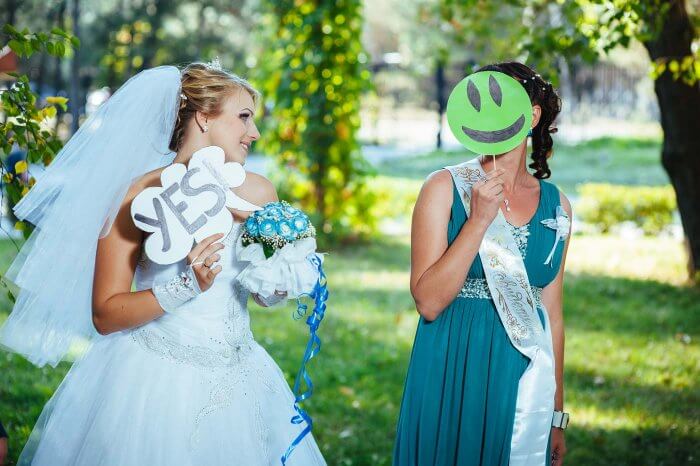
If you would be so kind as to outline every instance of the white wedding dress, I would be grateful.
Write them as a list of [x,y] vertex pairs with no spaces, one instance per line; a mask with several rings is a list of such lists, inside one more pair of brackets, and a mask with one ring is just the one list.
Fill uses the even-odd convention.
[[[234,223],[233,230],[221,241],[226,245],[220,252],[222,269],[211,287],[178,309],[140,327],[96,338],[86,353],[76,361],[42,412],[17,464],[72,466],[257,466],[280,465],[282,455],[306,424],[292,425],[293,395],[280,369],[268,354],[254,339],[250,329],[247,302],[249,293],[234,279],[246,263],[236,260],[236,241],[242,230],[240,223]],[[165,266],[154,263],[142,255],[136,271],[135,286],[137,290],[148,289],[154,284],[168,280],[185,268],[185,261]],[[313,437],[309,433],[290,455],[287,465],[310,466],[326,464]]]

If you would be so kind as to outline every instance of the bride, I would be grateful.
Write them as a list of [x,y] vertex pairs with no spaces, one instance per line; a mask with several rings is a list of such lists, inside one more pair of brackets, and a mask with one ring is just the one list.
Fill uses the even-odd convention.
[[[146,258],[143,249],[144,235],[130,219],[130,202],[145,188],[160,185],[160,172],[171,163],[187,163],[192,153],[211,144],[225,149],[226,161],[244,163],[252,143],[260,136],[253,119],[259,93],[246,81],[214,65],[194,63],[181,70],[168,65],[143,71],[129,80],[80,128],[32,189],[14,209],[18,216],[37,226],[6,275],[21,288],[15,307],[0,331],[0,343],[8,349],[22,354],[36,365],[56,365],[73,346],[88,339],[89,347],[76,361],[43,410],[17,463],[25,465],[234,465],[249,466],[277,464],[304,424],[292,424],[294,397],[279,367],[254,339],[250,329],[247,303],[249,292],[234,279],[246,264],[237,259],[236,242],[248,213],[231,210],[235,224],[228,234],[213,235],[197,244],[183,261],[161,266]],[[244,184],[234,190],[237,195],[259,206],[278,199],[272,184],[262,176],[248,172]],[[322,465],[326,464],[312,436],[308,434],[290,455],[287,465]],[[260,305],[271,305],[283,298],[282,294],[270,297],[252,296]]]

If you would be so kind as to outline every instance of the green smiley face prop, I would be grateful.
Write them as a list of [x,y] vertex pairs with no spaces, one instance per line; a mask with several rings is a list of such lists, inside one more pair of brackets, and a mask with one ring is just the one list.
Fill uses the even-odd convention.
[[519,145],[526,137],[532,122],[532,105],[526,91],[517,80],[504,73],[492,71],[483,71],[469,75],[457,84],[451,93],[447,105],[447,115],[448,123],[457,140],[468,149],[478,154],[499,154],[507,152]]

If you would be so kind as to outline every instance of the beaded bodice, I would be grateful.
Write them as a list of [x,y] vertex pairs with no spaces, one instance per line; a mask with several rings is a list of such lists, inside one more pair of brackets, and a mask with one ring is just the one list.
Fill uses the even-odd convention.
[[[222,270],[216,277],[211,287],[178,308],[172,313],[168,313],[142,326],[132,330],[132,337],[144,347],[165,357],[184,363],[207,367],[218,367],[232,365],[239,361],[254,342],[247,305],[249,292],[241,287],[235,279],[246,264],[238,260],[235,253],[236,243],[242,229],[242,224],[236,222],[228,235],[221,240],[225,247],[219,251]],[[156,283],[166,282],[186,268],[186,259],[174,264],[166,265],[156,264],[146,257],[142,252],[135,274],[135,290],[149,289]]]

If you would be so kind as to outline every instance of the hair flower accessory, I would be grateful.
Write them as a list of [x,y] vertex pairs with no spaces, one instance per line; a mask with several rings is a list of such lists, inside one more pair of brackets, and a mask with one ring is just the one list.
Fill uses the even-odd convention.
[[570,220],[566,211],[559,204],[556,209],[556,216],[557,217],[543,220],[540,222],[549,228],[556,230],[556,235],[553,247],[543,265],[548,265],[552,266],[551,260],[554,254],[557,245],[560,239],[564,239],[569,234],[570,226]]

